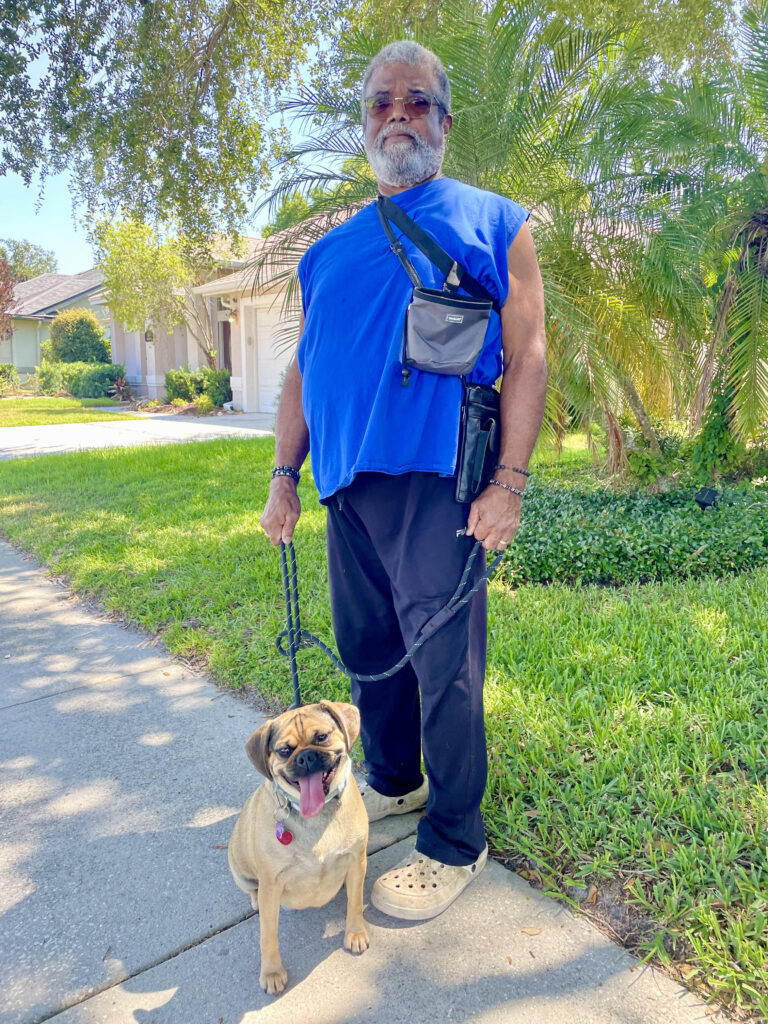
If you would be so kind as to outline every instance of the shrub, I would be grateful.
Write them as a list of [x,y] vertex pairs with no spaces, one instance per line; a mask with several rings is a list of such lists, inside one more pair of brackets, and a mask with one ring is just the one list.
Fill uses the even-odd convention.
[[230,383],[231,379],[230,373],[227,369],[215,370],[209,367],[204,367],[200,372],[204,380],[203,393],[208,395],[212,402],[213,406],[220,407],[226,402],[231,401],[232,395]]
[[0,364],[0,396],[1,396],[17,388],[19,383],[16,367],[12,364]]
[[734,572],[768,564],[768,493],[752,488],[724,489],[718,504],[703,511],[694,502],[695,489],[651,496],[643,492],[620,494],[606,490],[572,490],[531,481],[526,491],[522,523],[509,557],[510,571],[515,582],[549,582],[621,584]]
[[64,364],[59,362],[52,362],[46,359],[43,359],[40,366],[36,368],[36,376],[39,389],[43,395],[51,395],[56,394],[64,390],[64,385],[63,370]]
[[108,363],[111,357],[110,345],[99,322],[91,310],[85,309],[67,309],[58,314],[51,323],[51,334],[49,343],[45,348],[44,357],[49,356],[48,361],[57,360],[67,363],[83,362],[90,363]]
[[173,404],[175,400],[179,399],[187,403],[193,402],[197,394],[202,392],[202,380],[199,389],[196,388],[195,375],[186,366],[175,370],[169,370],[165,376],[166,393],[168,401]]
[[198,396],[207,395],[210,399],[213,406],[222,406],[224,402],[231,400],[230,374],[228,370],[214,370],[207,366],[191,372],[188,367],[183,367],[176,370],[167,371],[165,378],[168,401],[172,402],[176,399],[183,399],[186,403],[195,402]]
[[215,406],[212,400],[208,394],[201,394],[196,401],[196,411],[198,415],[205,415],[213,411]]
[[98,398],[107,397],[114,393],[113,389],[116,381],[125,377],[125,368],[121,365],[109,363],[102,364],[80,363],[72,363],[63,365],[64,388],[77,398]]

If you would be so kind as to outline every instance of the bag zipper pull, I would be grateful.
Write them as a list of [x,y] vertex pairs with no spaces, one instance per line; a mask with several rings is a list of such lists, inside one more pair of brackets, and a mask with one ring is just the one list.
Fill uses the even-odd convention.
[[402,371],[402,380],[401,382],[403,387],[407,387],[409,384],[412,371],[405,366]]

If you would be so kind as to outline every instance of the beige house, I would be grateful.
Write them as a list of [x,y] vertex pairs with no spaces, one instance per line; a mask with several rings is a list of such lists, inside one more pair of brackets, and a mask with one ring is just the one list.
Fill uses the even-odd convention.
[[[218,366],[230,370],[234,408],[249,412],[274,413],[283,375],[291,356],[279,351],[278,333],[282,292],[273,290],[266,294],[252,295],[253,272],[246,269],[264,243],[261,238],[246,238],[242,259],[221,259],[215,279],[193,289],[189,301],[196,303],[196,320],[205,319],[209,325]],[[172,333],[148,330],[141,332],[129,331],[113,320],[111,330],[113,362],[125,365],[127,380],[138,394],[161,399],[165,393],[165,373],[184,365],[194,370],[207,363],[205,354],[194,332],[187,326],[176,327]]]
[[277,288],[253,293],[253,272],[244,269],[194,289],[204,300],[216,303],[221,325],[221,333],[231,360],[231,383],[234,407],[249,412],[275,413],[280,393],[283,377],[292,357],[292,351],[286,351],[286,340],[281,334],[283,288]]
[[41,344],[50,337],[50,323],[60,311],[73,308],[89,308],[100,322],[107,336],[111,338],[111,320],[102,291],[103,276],[99,270],[91,269],[75,275],[47,273],[16,284],[10,334],[0,340],[0,363],[10,363],[23,373],[31,373],[41,363]]

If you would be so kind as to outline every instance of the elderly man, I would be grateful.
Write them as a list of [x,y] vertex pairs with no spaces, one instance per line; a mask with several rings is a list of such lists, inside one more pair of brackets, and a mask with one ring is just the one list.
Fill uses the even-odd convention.
[[[501,313],[491,312],[483,347],[470,376],[473,382],[492,384],[501,376],[501,456],[492,481],[469,506],[455,501],[455,479],[462,383],[458,377],[414,369],[403,388],[402,327],[413,288],[371,204],[310,247],[299,267],[304,313],[298,356],[287,376],[276,423],[276,466],[261,523],[273,543],[290,540],[301,511],[295,485],[310,446],[315,480],[328,513],[328,564],[334,630],[343,662],[356,674],[375,675],[397,662],[424,624],[453,594],[475,539],[487,549],[505,549],[518,528],[529,459],[540,427],[546,386],[543,288],[524,209],[512,201],[441,176],[444,149],[452,125],[449,82],[438,57],[414,42],[396,42],[384,48],[369,65],[362,87],[365,148],[379,187],[492,295]],[[485,865],[487,850],[480,810],[487,772],[482,696],[486,642],[486,595],[482,588],[465,608],[427,642],[404,669],[382,682],[352,682],[352,697],[360,710],[368,783],[364,798],[371,821],[426,806],[413,854],[375,883],[372,900],[382,912],[410,920],[429,919],[445,910]],[[438,270],[403,234],[398,235],[425,286],[440,289],[444,280]]]

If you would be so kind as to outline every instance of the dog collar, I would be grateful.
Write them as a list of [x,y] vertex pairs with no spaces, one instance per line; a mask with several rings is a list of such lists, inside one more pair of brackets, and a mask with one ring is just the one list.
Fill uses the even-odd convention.
[[[275,812],[276,817],[281,816],[286,811],[294,810],[299,811],[300,806],[296,799],[288,793],[273,779],[273,784],[277,801],[277,806]],[[332,800],[340,796],[348,783],[351,773],[351,766],[348,761],[346,776],[337,788],[325,798],[324,805],[326,805]]]

